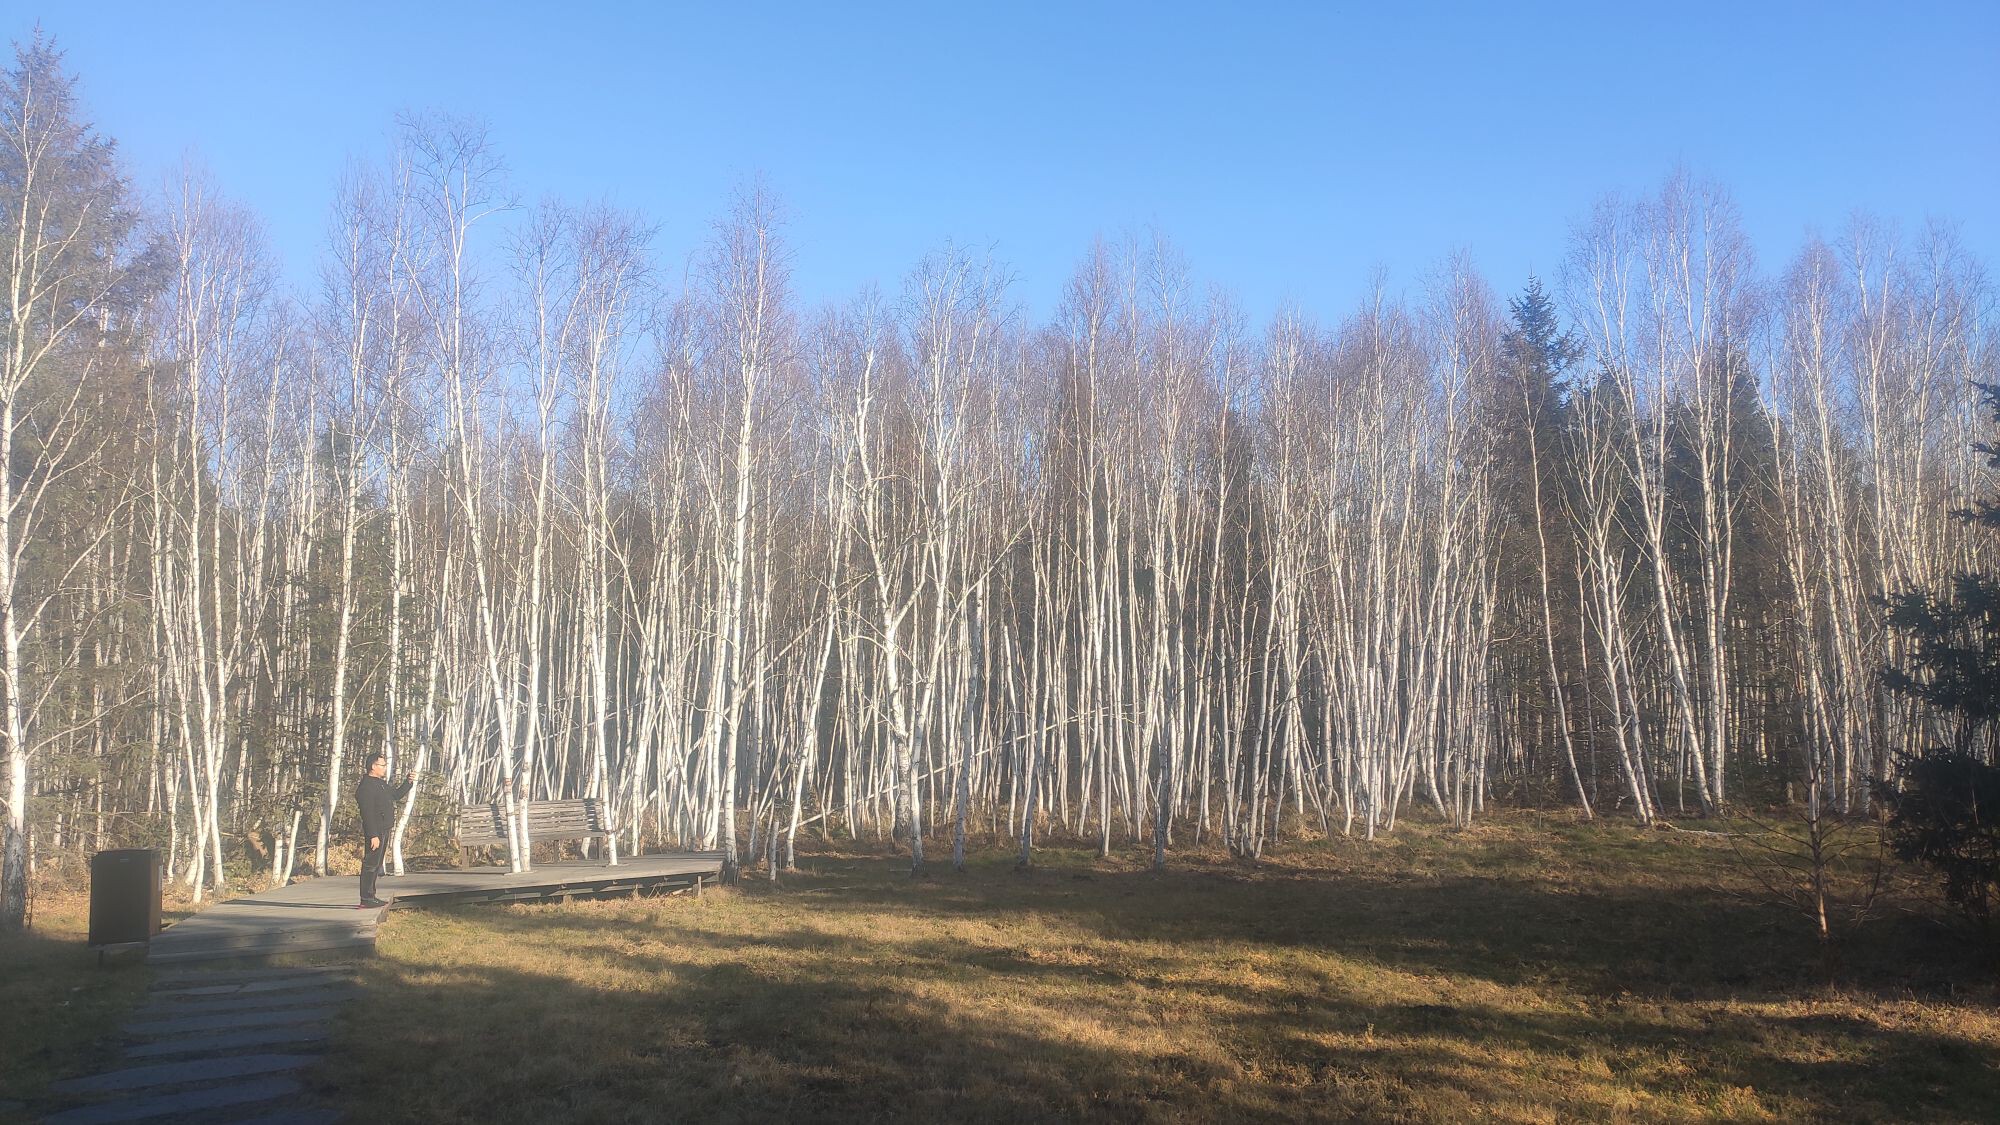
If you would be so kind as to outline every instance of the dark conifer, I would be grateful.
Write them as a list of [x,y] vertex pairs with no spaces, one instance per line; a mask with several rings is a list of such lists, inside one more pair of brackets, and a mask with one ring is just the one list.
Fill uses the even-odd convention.
[[[1901,858],[1926,863],[1942,877],[1947,898],[1991,936],[1993,907],[2000,896],[2000,770],[1994,762],[1996,719],[2000,719],[2000,576],[1962,572],[1953,577],[1947,590],[1905,590],[1889,598],[1888,623],[1913,641],[1913,651],[1907,667],[1885,669],[1884,678],[1893,691],[1923,703],[1946,721],[1936,741],[1902,763],[1900,783],[1883,786],[1882,797],[1890,812],[1889,830],[1892,846]],[[1988,498],[1957,514],[1982,526],[2000,530],[2000,505]],[[2000,424],[2000,385],[1980,384],[1981,397],[1996,424]],[[2000,469],[2000,444],[1982,441],[1973,447]]]

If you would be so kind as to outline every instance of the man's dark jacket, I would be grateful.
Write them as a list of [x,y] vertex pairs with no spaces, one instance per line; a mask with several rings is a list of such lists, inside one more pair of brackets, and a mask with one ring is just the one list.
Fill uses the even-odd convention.
[[380,837],[386,840],[393,828],[395,803],[408,794],[413,781],[407,779],[400,785],[393,788],[383,779],[365,775],[358,782],[356,795],[360,810],[364,838]]

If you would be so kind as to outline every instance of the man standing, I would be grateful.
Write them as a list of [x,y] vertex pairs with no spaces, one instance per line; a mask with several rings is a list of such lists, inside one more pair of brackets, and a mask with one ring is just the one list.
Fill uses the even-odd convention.
[[409,793],[414,779],[406,777],[400,785],[391,787],[386,780],[386,755],[379,750],[369,755],[356,791],[366,849],[359,878],[360,890],[359,908],[380,908],[389,904],[375,895],[376,883],[381,871],[386,845],[393,827],[396,803]]

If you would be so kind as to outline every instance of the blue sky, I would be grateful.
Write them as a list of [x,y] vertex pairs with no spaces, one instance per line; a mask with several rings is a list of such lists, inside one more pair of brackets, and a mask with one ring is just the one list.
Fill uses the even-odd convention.
[[213,168],[224,190],[260,214],[294,284],[311,278],[335,181],[349,158],[382,155],[398,111],[433,107],[486,118],[520,198],[607,199],[653,218],[662,262],[677,270],[743,178],[762,172],[788,205],[800,298],[841,302],[872,281],[893,292],[919,256],[948,239],[990,247],[1019,277],[1013,294],[1031,316],[1045,317],[1094,235],[1159,228],[1189,257],[1199,280],[1232,290],[1258,322],[1288,301],[1329,322],[1361,299],[1378,264],[1398,289],[1462,246],[1504,294],[1558,263],[1569,227],[1603,191],[1644,192],[1677,163],[1732,187],[1765,270],[1778,270],[1810,227],[1833,233],[1858,208],[1916,225],[1930,215],[1958,220],[1970,249],[2000,269],[2000,3],[1174,4],[587,4],[25,3],[0,24],[20,39],[39,21],[65,51],[95,122],[120,142],[135,182],[154,189],[188,151]]

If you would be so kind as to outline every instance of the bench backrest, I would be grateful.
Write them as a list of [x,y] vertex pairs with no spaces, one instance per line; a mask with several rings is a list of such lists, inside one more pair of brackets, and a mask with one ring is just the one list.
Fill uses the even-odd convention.
[[[602,802],[595,797],[570,800],[531,802],[526,806],[529,840],[588,838],[609,835],[602,812]],[[505,843],[508,838],[504,804],[494,803],[462,806],[458,823],[458,842],[462,848]]]

